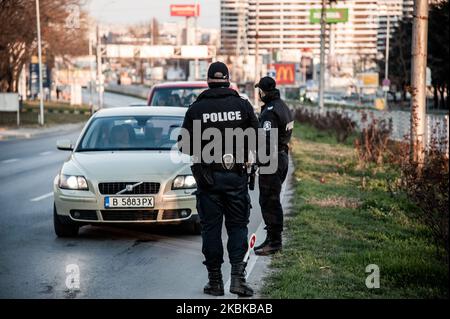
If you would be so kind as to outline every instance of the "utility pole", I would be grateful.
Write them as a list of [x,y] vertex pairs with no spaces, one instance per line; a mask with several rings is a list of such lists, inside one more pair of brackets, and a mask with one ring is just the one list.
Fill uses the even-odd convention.
[[[387,24],[386,39],[385,58],[385,80],[387,84],[389,80],[389,60],[390,40],[390,16],[388,6],[386,10],[387,16]],[[384,94],[385,104],[386,109],[388,105],[388,91],[385,91]]]
[[[255,43],[255,84],[259,79],[259,67],[258,63],[259,49],[259,0],[257,0],[256,3],[256,22]],[[256,87],[254,90],[254,105],[256,108],[259,104],[259,101],[258,90]]]
[[97,32],[97,44],[96,48],[97,60],[97,70],[98,90],[98,105],[99,109],[103,109],[103,78],[102,69],[101,48],[101,39],[100,34],[99,27],[97,24],[96,34]]
[[39,74],[39,86],[40,106],[39,124],[44,126],[44,107],[43,98],[44,100],[43,93],[44,95],[43,88],[43,78],[42,71],[43,67],[42,62],[42,44],[41,39],[40,18],[40,7],[39,0],[36,0],[36,12],[37,28],[38,48],[38,52]]
[[93,76],[94,70],[93,51],[93,47],[92,49],[93,43],[92,44],[93,41],[92,36],[93,35],[89,34],[89,61],[90,73],[89,71],[90,76],[89,95],[89,107],[92,113],[93,113],[94,109],[93,108],[93,94],[94,80]]
[[411,75],[411,139],[410,160],[420,165],[423,164],[425,155],[425,146],[427,141],[426,130],[426,79],[428,30],[428,11],[429,9],[428,0],[416,0],[414,3],[414,8],[412,34],[412,52]]
[[319,90],[319,108],[323,109],[324,105],[324,97],[325,75],[325,44],[326,22],[326,0],[322,0],[321,16],[320,23],[321,30],[320,31],[320,67]]

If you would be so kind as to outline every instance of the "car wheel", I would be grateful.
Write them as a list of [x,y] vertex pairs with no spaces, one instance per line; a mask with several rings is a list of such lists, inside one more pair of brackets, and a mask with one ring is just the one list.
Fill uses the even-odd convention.
[[186,225],[187,227],[188,232],[194,235],[200,235],[201,233],[201,225],[199,221],[194,221],[196,222],[190,222]]
[[76,237],[78,234],[80,226],[75,222],[70,219],[70,217],[66,216],[59,216],[57,213],[56,208],[54,205],[53,218],[54,224],[54,228],[55,232],[58,237]]

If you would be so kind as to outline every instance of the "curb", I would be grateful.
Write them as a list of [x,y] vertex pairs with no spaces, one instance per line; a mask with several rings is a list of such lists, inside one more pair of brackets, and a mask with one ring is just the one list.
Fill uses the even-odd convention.
[[[67,124],[45,128],[39,129],[32,129],[33,131],[28,132],[24,131],[20,132],[20,129],[12,130],[0,130],[0,141],[18,140],[25,139],[29,139],[42,136],[54,134],[62,133],[74,130],[81,129],[85,125],[84,121],[83,123],[79,123]],[[17,130],[19,132],[13,132]]]
[[[248,281],[251,284],[255,291],[255,293],[252,299],[257,299],[266,298],[268,297],[261,294],[261,290],[265,284],[266,279],[273,271],[270,266],[273,256],[265,257],[260,256],[256,261],[255,265]],[[285,187],[282,191],[282,204],[285,221],[291,212],[292,208],[291,204],[294,193],[293,188],[294,184],[293,182],[295,169],[292,157],[289,154],[289,168],[287,176],[285,183]],[[257,256],[253,254],[250,258],[254,258]],[[283,237],[283,241],[287,241],[284,235]]]

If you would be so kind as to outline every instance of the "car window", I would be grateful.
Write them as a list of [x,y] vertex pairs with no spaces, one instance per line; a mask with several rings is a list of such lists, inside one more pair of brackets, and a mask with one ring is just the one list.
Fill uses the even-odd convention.
[[203,92],[207,88],[155,88],[153,92],[152,100],[150,102],[150,106],[170,106],[187,107],[195,101],[199,94]]
[[116,117],[105,117],[97,118],[92,121],[84,134],[80,143],[76,151],[129,150],[167,150],[171,149],[176,140],[170,138],[179,135],[171,133],[175,130],[179,130],[183,121],[183,117],[165,116],[118,116]]

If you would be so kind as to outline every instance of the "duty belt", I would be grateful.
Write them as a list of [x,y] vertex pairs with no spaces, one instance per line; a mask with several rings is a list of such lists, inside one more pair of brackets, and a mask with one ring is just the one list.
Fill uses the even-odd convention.
[[224,166],[220,163],[211,163],[213,164],[209,164],[213,171],[226,172],[233,172],[241,174],[242,173],[245,171],[244,166],[243,164],[236,164],[231,168],[230,169],[224,168]]

